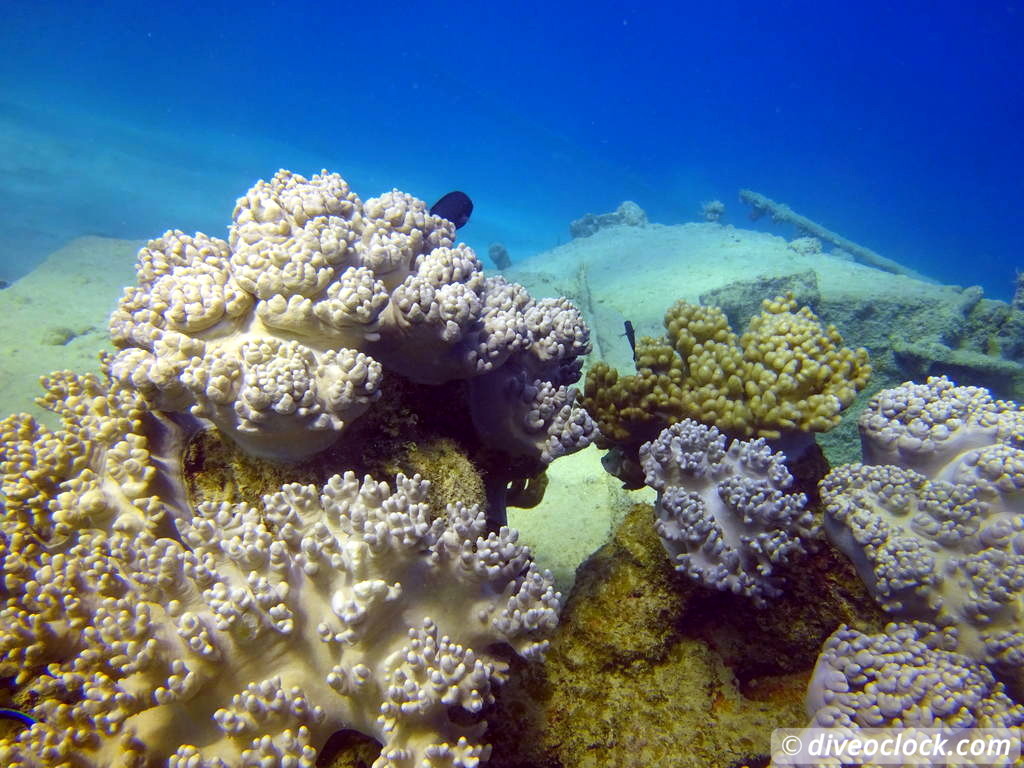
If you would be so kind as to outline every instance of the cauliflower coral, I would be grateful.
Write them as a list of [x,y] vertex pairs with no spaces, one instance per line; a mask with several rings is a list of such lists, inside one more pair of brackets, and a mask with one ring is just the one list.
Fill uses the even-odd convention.
[[171,230],[139,251],[136,286],[127,289],[110,322],[112,340],[121,349],[111,365],[115,377],[142,392],[153,406],[164,411],[186,411],[209,420],[250,453],[277,460],[300,460],[328,447],[379,398],[384,374],[393,373],[418,383],[437,384],[459,379],[470,380],[471,413],[485,442],[538,458],[542,462],[585,446],[596,432],[592,422],[575,404],[574,382],[579,378],[581,356],[590,351],[589,332],[577,309],[563,299],[534,301],[521,286],[485,276],[473,249],[454,242],[455,224],[429,213],[424,202],[397,190],[362,202],[339,175],[322,172],[309,179],[283,170],[268,182],[258,182],[236,205],[228,240]]
[[808,307],[798,308],[792,295],[763,301],[763,311],[751,320],[746,332],[737,337],[721,309],[678,301],[664,315],[666,335],[658,339],[640,338],[635,346],[636,375],[624,375],[600,361],[589,368],[582,402],[599,427],[599,445],[610,449],[605,466],[633,489],[643,485],[636,455],[640,445],[655,438],[663,428],[687,418],[714,426],[731,437],[783,438],[792,441],[794,450],[816,432],[824,432],[838,425],[841,414],[867,382],[871,372],[866,349],[848,349],[834,326],[825,327]]
[[763,301],[763,311],[752,319],[746,332],[737,338],[724,314],[718,307],[705,307],[679,301],[665,313],[666,336],[660,339],[640,338],[636,349],[637,375],[623,377],[604,363],[595,364],[587,374],[584,405],[597,421],[604,439],[616,442],[648,441],[665,426],[688,417],[714,426],[731,436],[775,438],[796,432],[824,432],[837,425],[842,411],[866,384],[871,372],[866,350],[844,348],[842,338],[833,326],[824,327],[807,306],[799,309],[792,295]]

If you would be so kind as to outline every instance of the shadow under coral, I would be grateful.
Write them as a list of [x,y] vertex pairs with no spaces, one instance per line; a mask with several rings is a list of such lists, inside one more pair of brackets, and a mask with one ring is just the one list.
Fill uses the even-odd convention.
[[333,446],[306,461],[290,464],[270,462],[250,455],[219,435],[215,426],[201,432],[189,443],[183,458],[191,502],[218,501],[257,503],[262,495],[278,489],[283,482],[322,483],[331,475],[348,470],[392,483],[399,472],[409,477],[418,474],[431,483],[428,497],[434,517],[442,514],[449,500],[458,499],[465,503],[486,506],[495,527],[504,522],[505,495],[510,484],[515,488],[542,474],[544,467],[539,461],[526,457],[512,457],[483,445],[471,421],[466,418],[466,384],[460,380],[437,386],[417,384],[399,376],[386,373],[378,406],[354,422]]

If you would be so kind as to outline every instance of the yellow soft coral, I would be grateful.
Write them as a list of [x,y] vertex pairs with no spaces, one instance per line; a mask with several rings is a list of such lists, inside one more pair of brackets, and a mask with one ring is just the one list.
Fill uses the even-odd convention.
[[721,309],[677,302],[665,315],[666,336],[660,339],[641,339],[637,346],[637,375],[622,376],[602,362],[593,366],[587,378],[584,405],[597,421],[606,442],[637,445],[653,438],[662,428],[687,417],[712,425],[733,436],[777,438],[785,433],[826,431],[837,425],[841,414],[867,382],[871,372],[866,349],[848,349],[834,326],[825,327],[809,307],[798,308],[792,294],[764,301],[762,312],[751,320],[746,332],[737,338]]
[[[182,437],[180,428],[157,414],[145,411],[140,395],[103,375],[90,374],[80,375],[61,370],[41,379],[46,393],[36,402],[61,418],[61,429],[51,430],[27,414],[12,415],[0,421],[0,495],[8,514],[45,541],[63,539],[70,529],[86,524],[105,530],[171,532],[174,526],[166,514],[178,501],[156,487],[153,461],[164,458],[152,455],[150,441],[156,438],[163,449],[175,450]],[[176,464],[168,470],[177,473]]]
[[683,359],[687,358],[698,345],[703,346],[710,342],[718,342],[731,345],[735,343],[735,336],[732,332],[725,314],[719,307],[706,307],[678,301],[667,311],[664,322],[669,342]]

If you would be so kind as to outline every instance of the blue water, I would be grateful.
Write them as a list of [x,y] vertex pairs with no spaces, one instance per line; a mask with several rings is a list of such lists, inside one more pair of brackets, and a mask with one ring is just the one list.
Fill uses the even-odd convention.
[[456,186],[470,193],[478,205],[472,223],[460,233],[483,254],[492,240],[503,240],[516,261],[566,240],[569,220],[634,199],[662,224],[695,220],[701,200],[725,200],[728,223],[772,229],[770,222],[749,223],[735,193],[743,186],[758,190],[866,246],[945,282],[982,285],[989,296],[1008,298],[1015,268],[1024,268],[1020,215],[1024,170],[1024,6],[1016,2],[726,2],[637,4],[621,2],[405,3],[267,3],[181,2],[149,9],[136,2],[7,2],[0,32],[0,277],[12,280],[72,236],[88,233],[145,239],[172,227],[223,235],[236,197],[281,166],[309,174],[324,167],[341,172],[364,198],[397,187],[430,201]]

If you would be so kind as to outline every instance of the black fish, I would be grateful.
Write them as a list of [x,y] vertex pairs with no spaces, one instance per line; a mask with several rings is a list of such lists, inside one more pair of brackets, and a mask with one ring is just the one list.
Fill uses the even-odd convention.
[[457,190],[448,193],[438,200],[430,209],[430,213],[444,218],[455,224],[456,230],[468,223],[474,207],[470,198],[463,192]]
[[634,362],[636,361],[636,343],[635,330],[631,321],[625,319],[624,326],[624,333],[630,345],[632,351]]

